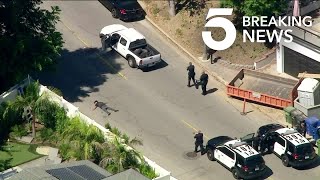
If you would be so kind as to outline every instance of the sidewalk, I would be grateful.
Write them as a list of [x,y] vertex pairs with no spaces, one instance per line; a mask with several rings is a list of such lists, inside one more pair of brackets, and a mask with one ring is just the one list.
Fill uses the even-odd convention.
[[[225,85],[229,83],[242,68],[243,67],[235,67],[229,68],[227,62],[222,60],[223,61],[218,61],[212,65],[209,61],[203,61],[201,57],[196,57],[188,51],[178,43],[163,30],[150,18],[146,15],[146,20],[148,21],[157,29],[168,39],[181,50],[190,57],[194,64],[204,70],[212,77],[218,81],[222,84],[222,91],[226,91],[226,87]],[[269,117],[269,120],[275,123],[279,123],[281,124],[291,126],[285,122],[285,118],[283,110],[265,106],[259,105],[252,103],[246,103],[246,111],[254,111],[259,113],[263,113],[265,116]],[[274,58],[271,63],[264,68],[257,71],[288,78],[290,77],[285,74],[280,74],[276,72],[275,53],[271,53],[269,58]],[[243,108],[243,101],[241,100],[231,98],[227,98],[226,93],[223,93],[223,95],[229,103],[241,112]],[[140,1],[141,7],[145,8],[145,3]]]

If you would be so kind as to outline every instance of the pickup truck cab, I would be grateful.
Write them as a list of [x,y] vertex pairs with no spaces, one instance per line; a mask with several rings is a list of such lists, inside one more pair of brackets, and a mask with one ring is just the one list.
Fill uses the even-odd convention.
[[100,36],[103,48],[110,47],[116,51],[127,60],[130,67],[135,68],[141,68],[139,69],[151,67],[161,62],[161,56],[159,52],[149,44],[147,42],[144,36],[134,29],[132,28],[128,28],[122,25],[118,24],[106,26],[100,31]]

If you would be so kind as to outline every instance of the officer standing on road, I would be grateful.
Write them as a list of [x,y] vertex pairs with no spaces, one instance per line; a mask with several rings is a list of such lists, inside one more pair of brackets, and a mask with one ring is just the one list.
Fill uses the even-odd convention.
[[197,153],[198,152],[198,148],[200,145],[200,150],[202,155],[204,153],[203,138],[203,133],[201,133],[200,129],[197,134],[196,133],[194,137],[195,139],[195,151],[193,152]]
[[195,85],[196,85],[195,78],[195,69],[194,65],[190,62],[189,61],[189,66],[187,67],[188,75],[188,85],[186,86],[191,87],[190,84],[191,78],[194,84]]
[[200,75],[200,79],[202,90],[202,95],[206,95],[207,93],[206,87],[208,82],[208,78],[209,78],[207,74],[206,75],[205,71],[203,71],[201,77]]
[[110,36],[108,35],[103,35],[105,36],[101,37],[102,51],[104,51],[109,47],[110,43]]

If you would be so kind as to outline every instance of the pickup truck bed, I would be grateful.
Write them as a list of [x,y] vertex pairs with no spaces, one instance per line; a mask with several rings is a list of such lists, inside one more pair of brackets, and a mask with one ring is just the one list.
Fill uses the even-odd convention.
[[297,88],[301,82],[294,80],[271,75],[249,70],[242,69],[235,77],[227,86],[227,95],[232,96],[243,98],[257,102],[277,107],[283,108],[293,104],[294,99],[297,97]]
[[132,49],[129,50],[132,52],[136,55],[141,58],[144,58],[152,56],[159,54],[160,54],[156,49],[151,46],[152,45],[147,44],[146,46]]

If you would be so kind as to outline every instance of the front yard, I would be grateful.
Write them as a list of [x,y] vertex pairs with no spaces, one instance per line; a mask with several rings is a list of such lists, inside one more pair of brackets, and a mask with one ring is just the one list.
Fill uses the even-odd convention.
[[38,158],[44,156],[37,153],[36,152],[36,147],[38,146],[31,144],[25,144],[14,142],[8,142],[6,145],[1,147],[0,154],[0,161],[5,160],[7,160],[11,159],[8,165],[12,167],[25,163]]

